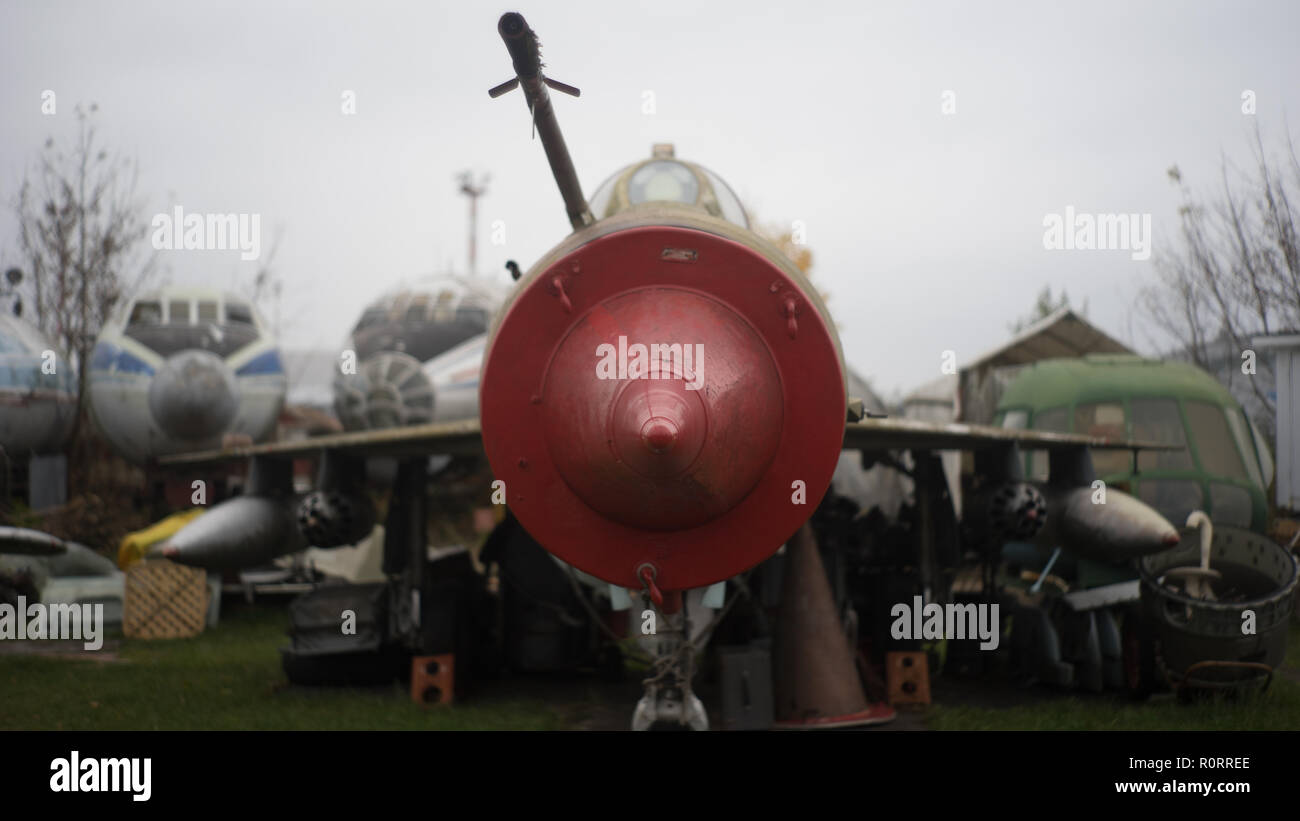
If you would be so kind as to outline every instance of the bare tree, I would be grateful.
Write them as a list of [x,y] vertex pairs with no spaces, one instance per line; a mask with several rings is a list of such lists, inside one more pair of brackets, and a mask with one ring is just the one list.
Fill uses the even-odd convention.
[[[1283,160],[1270,158],[1257,126],[1252,151],[1253,170],[1245,171],[1232,167],[1225,157],[1221,163],[1219,187],[1207,205],[1193,194],[1176,165],[1168,171],[1169,179],[1181,188],[1179,247],[1156,256],[1155,266],[1160,281],[1143,289],[1140,306],[1155,325],[1183,345],[1189,358],[1205,370],[1215,371],[1216,346],[1240,354],[1251,348],[1251,336],[1300,329],[1300,245],[1292,199],[1300,203],[1300,166],[1292,139],[1286,134]],[[1275,408],[1267,393],[1268,380],[1245,377],[1269,431],[1275,426]]]
[[250,287],[245,289],[245,294],[257,307],[271,327],[271,332],[278,337],[281,332],[281,297],[283,289],[283,281],[274,265],[283,232],[278,228],[273,231],[269,252],[264,254]]
[[51,138],[46,141],[34,174],[25,174],[15,206],[19,222],[20,249],[31,272],[28,285],[35,323],[66,352],[79,372],[80,409],[73,434],[74,447],[80,435],[87,404],[87,366],[96,337],[117,306],[145,282],[154,269],[154,254],[140,242],[148,232],[149,224],[135,195],[137,173],[136,164],[111,155],[97,144],[94,117],[98,107],[92,103],[88,108],[76,107],[78,130],[74,144],[66,151]]

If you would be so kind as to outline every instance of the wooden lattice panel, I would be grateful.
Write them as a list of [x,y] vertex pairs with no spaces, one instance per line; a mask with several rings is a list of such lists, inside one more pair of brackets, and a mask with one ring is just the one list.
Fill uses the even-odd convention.
[[138,562],[126,572],[123,614],[123,632],[129,638],[156,639],[192,637],[201,633],[206,623],[209,595],[205,570],[185,566],[163,559]]

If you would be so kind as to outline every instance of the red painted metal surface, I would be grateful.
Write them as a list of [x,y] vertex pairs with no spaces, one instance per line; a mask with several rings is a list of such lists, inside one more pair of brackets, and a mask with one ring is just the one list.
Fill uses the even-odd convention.
[[548,550],[587,573],[632,589],[643,587],[637,568],[649,564],[660,590],[683,590],[723,580],[767,558],[807,519],[827,488],[841,448],[845,410],[844,379],[834,333],[785,266],[750,245],[693,227],[653,225],[622,228],[571,248],[524,282],[497,328],[485,360],[480,394],[484,446],[496,477],[505,480],[508,504],[529,532]]

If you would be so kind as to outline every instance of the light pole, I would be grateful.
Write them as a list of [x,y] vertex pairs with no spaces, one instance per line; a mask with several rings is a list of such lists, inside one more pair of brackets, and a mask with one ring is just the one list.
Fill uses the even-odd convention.
[[460,184],[460,192],[468,197],[469,203],[468,276],[475,276],[477,272],[477,199],[486,193],[489,175],[484,175],[476,184],[471,171],[464,171],[458,177]]

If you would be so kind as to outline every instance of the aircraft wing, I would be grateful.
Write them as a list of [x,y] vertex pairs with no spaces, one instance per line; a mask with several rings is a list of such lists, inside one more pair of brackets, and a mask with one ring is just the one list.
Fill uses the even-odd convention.
[[1020,450],[1069,450],[1084,447],[1096,449],[1162,450],[1178,447],[1158,443],[1071,434],[955,423],[936,423],[904,418],[870,418],[846,424],[843,448],[870,451],[897,450],[978,450],[1016,445]]
[[[315,455],[323,451],[337,451],[365,457],[428,454],[468,455],[482,453],[481,429],[477,419],[327,435],[292,441],[239,446],[160,457],[159,463],[165,466],[195,465],[255,457],[296,458]],[[877,450],[976,450],[1016,445],[1023,450],[1059,450],[1085,447],[1097,449],[1167,449],[1176,446],[1121,439],[954,423],[935,423],[903,418],[871,418],[845,424],[844,449]]]
[[26,528],[7,526],[0,526],[0,553],[45,556],[62,554],[68,552],[67,542],[49,534]]
[[397,457],[427,454],[470,455],[482,453],[481,429],[477,418],[450,422],[436,423],[327,435],[292,441],[239,446],[215,450],[179,454],[160,458],[159,463],[164,466],[178,466],[211,463],[254,457],[291,459],[316,455],[323,451],[344,453],[364,457]]

